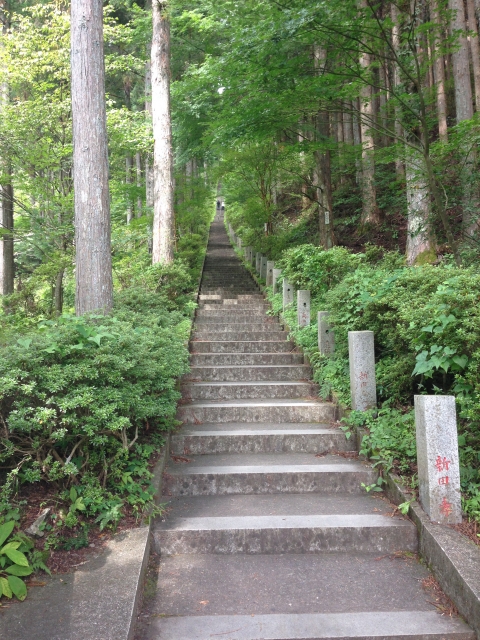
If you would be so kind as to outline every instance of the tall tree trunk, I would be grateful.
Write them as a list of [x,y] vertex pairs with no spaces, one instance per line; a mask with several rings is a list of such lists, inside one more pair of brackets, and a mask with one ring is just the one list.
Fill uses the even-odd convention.
[[80,315],[93,311],[109,312],[113,305],[113,293],[110,230],[110,210],[108,176],[108,158],[106,120],[104,58],[103,49],[103,0],[75,0],[71,6],[71,54],[74,184],[76,267],[76,314]]
[[[375,172],[374,139],[371,129],[373,125],[375,116],[374,109],[374,103],[371,85],[364,83],[361,89],[360,102],[360,119],[362,147],[362,225],[368,224],[377,225],[380,221],[380,217],[376,199]],[[361,56],[361,66],[367,69],[370,65],[370,54],[364,52]]]
[[63,297],[64,291],[63,287],[64,269],[62,268],[58,273],[56,278],[54,298],[55,312],[57,316],[61,316],[63,309]]
[[[145,65],[145,110],[147,118],[151,121],[152,119],[152,91],[151,42],[147,46],[147,59]],[[154,203],[154,188],[153,165],[153,157],[151,153],[147,153],[145,159],[145,174],[146,196],[146,207],[153,209]],[[152,0],[145,0],[145,11],[152,10]]]
[[468,16],[468,28],[471,34],[469,39],[474,81],[475,99],[476,111],[480,112],[480,46],[479,42],[477,21],[476,17],[474,0],[466,0]]
[[170,23],[167,11],[169,3],[153,0],[152,13],[153,17],[152,64],[152,110],[154,141],[154,212],[152,260],[154,264],[159,262],[167,264],[172,263],[174,256],[174,241],[175,235],[173,193],[173,163],[172,140],[170,105]]
[[430,262],[436,258],[435,242],[431,230],[431,209],[430,192],[426,175],[426,170],[421,152],[408,147],[406,151],[406,181],[408,220],[407,229],[406,258],[409,266],[419,261],[424,262]]
[[[450,28],[452,32],[457,38],[458,49],[452,55],[453,71],[455,90],[456,123],[471,119],[473,115],[473,108],[468,44],[466,33],[465,13],[463,0],[449,0],[449,8],[452,12]],[[479,200],[476,186],[473,182],[476,162],[476,154],[474,149],[465,149],[466,159],[462,178],[463,196],[462,200],[463,210],[463,228],[465,236],[469,239],[478,232]]]
[[[397,57],[400,51],[400,34],[399,11],[396,5],[392,2],[391,9],[391,17],[393,25],[392,30],[392,46]],[[394,108],[394,132],[397,143],[401,142],[404,138],[404,132],[402,124],[402,112],[400,104],[396,101]],[[400,83],[400,76],[398,64],[394,60],[393,67],[392,90],[395,95]],[[402,179],[405,175],[405,168],[401,157],[397,153],[395,160],[395,166],[397,178]]]
[[457,38],[458,48],[453,52],[452,56],[455,92],[456,117],[458,123],[473,118],[473,109],[471,85],[468,45],[466,34],[466,28],[464,7],[463,0],[449,0],[449,8],[452,13],[451,24],[451,31]]
[[[333,206],[331,172],[331,160],[329,148],[322,152],[317,150],[314,155],[315,161],[313,176],[313,182],[315,186],[315,193],[318,206],[320,245],[325,249],[330,249],[335,243],[335,239],[333,229]],[[325,142],[330,136],[330,118],[328,112],[317,113],[315,125],[317,140]],[[314,45],[314,66],[317,74],[323,73],[326,63],[326,51],[318,45]]]
[[444,142],[448,142],[447,109],[447,105],[445,85],[445,63],[444,56],[437,51],[441,42],[441,32],[440,27],[441,23],[438,5],[438,0],[430,0],[431,17],[433,21],[437,25],[437,33],[435,37],[434,54],[435,58],[434,67],[434,75],[436,88],[437,111],[439,138]]
[[[8,157],[0,159],[0,172],[3,176],[3,180],[0,186],[0,224],[3,231],[7,230],[11,233],[3,234],[0,238],[0,293],[3,295],[8,295],[14,292],[14,239],[13,235],[14,223],[13,191],[12,170]],[[0,8],[0,18],[2,22],[2,30],[4,35],[8,31],[11,22],[9,13],[10,7],[8,2],[3,2]],[[9,88],[7,83],[0,84],[0,114],[9,101]]]
[[135,156],[136,172],[136,184],[138,192],[137,198],[136,213],[136,217],[139,218],[142,216],[142,198],[141,194],[142,180],[142,162],[141,153],[137,152]]
[[[358,98],[351,102],[352,111],[353,137],[355,146],[359,148],[361,144],[361,133],[359,113],[360,111],[359,102]],[[356,184],[361,186],[362,175],[362,171],[361,160],[359,155],[356,151],[355,156],[356,178]]]

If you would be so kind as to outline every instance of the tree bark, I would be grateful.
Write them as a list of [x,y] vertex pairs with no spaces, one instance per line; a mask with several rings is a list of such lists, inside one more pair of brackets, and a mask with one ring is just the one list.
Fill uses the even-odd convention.
[[[447,109],[447,105],[445,85],[445,63],[444,56],[438,52],[438,48],[441,30],[438,27],[438,32],[435,37],[434,54],[435,58],[434,67],[434,73],[436,88],[437,111],[439,138],[444,142],[448,142]],[[438,0],[431,0],[430,4],[431,16],[434,23],[440,27],[441,23],[438,6]]]
[[[151,51],[151,42],[147,47],[147,59],[145,65],[145,110],[147,118],[151,121],[152,119],[152,100]],[[145,159],[145,175],[146,197],[146,207],[153,209],[154,203],[154,189],[153,166],[153,157],[151,153],[147,153]],[[152,0],[145,0],[145,11],[152,10]]]
[[480,46],[479,42],[477,21],[476,17],[474,0],[466,0],[468,16],[468,30],[474,34],[469,36],[474,82],[475,98],[476,112],[480,111]]
[[456,35],[458,47],[452,54],[453,70],[455,91],[456,119],[457,123],[473,118],[473,109],[468,45],[466,34],[466,28],[464,7],[463,0],[449,0],[449,8],[452,13],[451,23],[450,27],[453,35]]
[[110,234],[109,178],[106,120],[104,58],[103,49],[103,0],[77,0],[71,4],[71,54],[74,184],[76,263],[76,314],[80,315],[94,311],[109,312],[113,305],[113,290]]
[[408,220],[407,227],[406,259],[410,266],[419,260],[429,262],[436,257],[435,242],[431,232],[431,209],[430,192],[426,175],[426,169],[421,152],[408,147],[406,153],[406,181]]
[[157,0],[153,0],[152,14],[153,18],[153,31],[151,64],[152,70],[152,115],[154,139],[154,213],[152,263],[173,263],[175,230],[173,198],[173,163],[172,140],[170,105],[170,23],[167,11],[168,3]]

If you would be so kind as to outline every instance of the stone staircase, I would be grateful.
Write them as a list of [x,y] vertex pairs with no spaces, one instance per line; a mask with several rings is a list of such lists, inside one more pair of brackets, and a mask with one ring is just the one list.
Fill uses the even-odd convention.
[[172,458],[164,476],[165,500],[169,500],[167,515],[154,526],[155,549],[161,557],[156,594],[145,609],[148,623],[140,638],[152,640],[311,640],[321,639],[474,640],[474,633],[459,619],[440,615],[422,585],[430,573],[416,560],[417,531],[411,522],[393,513],[392,504],[361,489],[377,480],[373,468],[357,460],[343,432],[331,426],[335,413],[333,404],[320,401],[310,380],[311,372],[277,320],[266,315],[268,305],[230,246],[221,218],[217,217],[212,226],[191,350],[191,373],[185,378],[178,416],[184,426],[171,437]]

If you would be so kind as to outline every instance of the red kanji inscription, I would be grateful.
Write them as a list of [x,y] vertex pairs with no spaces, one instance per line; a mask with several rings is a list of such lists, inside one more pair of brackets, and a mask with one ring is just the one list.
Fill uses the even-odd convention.
[[438,455],[435,462],[435,466],[438,472],[444,471],[448,471],[449,469],[449,464],[452,462],[443,457],[443,458],[439,455]]
[[440,510],[445,517],[448,517],[452,512],[452,505],[447,500],[445,496],[440,506]]

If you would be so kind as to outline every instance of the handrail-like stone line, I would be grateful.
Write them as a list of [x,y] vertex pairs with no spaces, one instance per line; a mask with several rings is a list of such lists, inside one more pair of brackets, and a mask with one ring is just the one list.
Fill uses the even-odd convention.
[[391,516],[388,504],[365,493],[361,485],[369,487],[377,480],[377,471],[354,458],[352,442],[333,425],[334,405],[319,400],[316,386],[310,381],[311,371],[277,319],[267,316],[267,305],[256,284],[241,263],[229,241],[219,215],[212,225],[191,347],[191,371],[183,381],[178,417],[184,424],[170,439],[173,456],[165,474],[164,491],[170,506],[162,521],[155,522],[154,542],[161,559],[156,599],[149,609],[151,626],[144,640],[210,640],[216,634],[231,640],[256,640],[267,637],[283,640],[350,638],[380,637],[396,640],[474,640],[471,631],[460,621],[438,617],[420,586],[429,573],[419,563],[393,562],[388,556],[399,551],[415,552],[418,542],[413,524],[404,518]]

